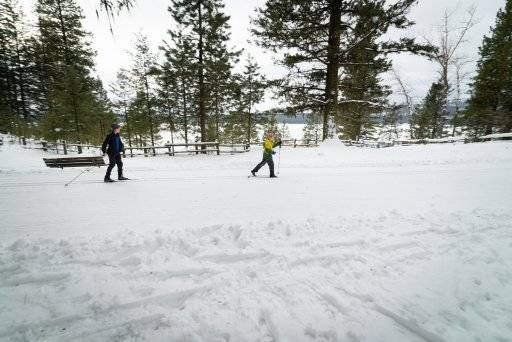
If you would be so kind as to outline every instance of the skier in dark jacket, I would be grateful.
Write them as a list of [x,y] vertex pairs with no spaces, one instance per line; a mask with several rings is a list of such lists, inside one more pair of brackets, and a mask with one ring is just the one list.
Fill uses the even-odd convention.
[[102,150],[103,154],[107,153],[109,160],[109,164],[104,180],[106,182],[115,182],[110,178],[111,172],[115,165],[117,164],[118,174],[118,180],[127,180],[129,179],[123,176],[123,164],[121,154],[124,150],[124,144],[123,144],[119,134],[120,132],[120,126],[117,124],[112,124],[112,132],[107,135],[102,145]]
[[256,175],[260,168],[267,164],[269,165],[270,173],[270,178],[277,178],[274,172],[274,164],[272,156],[276,152],[272,149],[278,146],[281,146],[282,142],[280,141],[274,143],[274,137],[272,132],[268,132],[263,142],[263,148],[264,150],[263,155],[263,159],[251,172],[253,176],[257,176]]

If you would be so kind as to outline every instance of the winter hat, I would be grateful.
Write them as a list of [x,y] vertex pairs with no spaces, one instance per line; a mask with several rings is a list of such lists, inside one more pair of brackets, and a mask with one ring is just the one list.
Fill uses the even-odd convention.
[[114,130],[120,128],[120,125],[116,123],[115,123],[111,125],[113,131]]

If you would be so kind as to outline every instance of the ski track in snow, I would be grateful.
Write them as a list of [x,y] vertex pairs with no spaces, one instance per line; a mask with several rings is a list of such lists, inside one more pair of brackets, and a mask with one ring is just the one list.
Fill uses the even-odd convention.
[[[91,203],[92,211],[75,211],[76,220],[59,216],[52,201],[57,196],[86,191],[102,193],[104,185],[93,184],[93,178],[86,178],[70,189],[65,189],[52,171],[38,169],[38,161],[23,160],[21,175],[22,182],[17,187],[15,161],[0,167],[7,180],[0,180],[0,187],[12,195],[35,194],[44,190],[51,197],[36,199],[49,204],[32,218],[21,212],[14,219],[10,208],[19,208],[0,195],[0,214],[8,218],[1,222],[0,261],[0,341],[418,341],[512,341],[512,209],[502,205],[511,199],[508,183],[473,184],[469,182],[477,172],[466,174],[456,166],[453,175],[445,155],[433,156],[421,147],[416,147],[428,164],[446,167],[449,180],[463,179],[452,191],[471,190],[476,196],[484,186],[505,191],[502,198],[461,198],[456,203],[434,191],[416,200],[410,196],[414,191],[403,186],[391,196],[386,192],[380,192],[384,202],[374,202],[384,210],[346,212],[344,201],[339,211],[328,215],[300,215],[292,220],[286,217],[292,210],[303,211],[305,202],[320,211],[320,204],[274,194],[261,197],[256,187],[265,186],[266,179],[256,182],[242,178],[233,185],[257,197],[253,202],[238,202],[243,194],[226,189],[211,194],[213,200],[226,200],[222,204],[230,210],[202,218],[202,225],[186,225],[179,218],[188,207],[200,218],[207,202],[190,196],[185,204],[165,193],[152,190],[152,201],[166,201],[172,212],[167,224],[142,209],[137,214],[145,218],[148,227],[141,227],[133,208],[117,212],[123,229],[101,233],[93,223],[107,230],[112,222],[96,213],[104,203]],[[200,165],[197,175],[188,175],[182,188],[177,181],[180,177],[160,176],[171,183],[170,191],[194,192],[216,172],[209,158],[184,159],[186,173],[192,172],[189,165]],[[492,145],[463,146],[459,149],[476,149],[464,158],[455,147],[453,153],[465,168],[479,157],[485,166],[478,170],[493,170],[491,160],[505,171],[512,166],[512,157],[478,151]],[[293,182],[302,177],[299,170],[290,176],[295,198],[304,191],[313,193],[324,175],[329,182],[355,171],[350,169],[320,170],[301,188]],[[156,169],[165,161],[148,158],[134,162],[134,171],[142,173]],[[359,166],[374,162],[378,173],[386,174],[387,162],[362,161],[344,155],[346,165]],[[347,183],[347,188],[338,196],[350,197],[363,206],[373,198],[363,196]],[[436,177],[427,176],[430,169],[402,176],[429,178],[421,191],[436,187]],[[248,156],[237,156],[222,162],[220,168],[239,167]],[[151,181],[125,183],[141,196]],[[340,161],[328,161],[329,148],[321,148],[317,154],[327,163],[339,165]],[[403,149],[402,158],[390,162],[407,164],[411,149]],[[396,200],[403,210],[390,210],[387,204]],[[386,190],[391,191],[396,185],[393,172]],[[223,187],[229,175],[214,179]],[[138,200],[123,192],[121,201]],[[63,201],[56,205],[67,209],[74,204]],[[415,210],[409,210],[413,201],[422,201]],[[362,167],[355,174],[362,171],[364,180],[370,172]],[[263,210],[275,207],[276,217]],[[245,220],[232,220],[240,214]],[[329,202],[336,202],[337,197],[329,197]],[[300,167],[302,158],[293,162]]]
[[[406,229],[417,220],[395,215],[368,220],[353,233],[358,239],[348,240],[334,239],[346,235],[336,222],[314,221],[288,227],[293,233],[289,237],[276,222],[244,228],[223,225],[187,231],[182,238],[157,231],[151,234],[119,233],[113,240],[90,239],[17,241],[1,250],[0,293],[8,301],[2,302],[0,340],[121,340],[210,339],[278,341],[283,340],[332,340],[365,341],[394,340],[435,342],[506,337],[512,330],[509,319],[511,311],[512,269],[503,254],[509,246],[504,240],[497,246],[490,247],[484,242],[508,232],[511,215],[503,215],[498,219],[481,214],[476,217],[459,217],[461,221],[446,234],[439,233],[435,227],[452,219],[441,215],[434,223],[425,223],[420,235],[411,235]],[[304,226],[319,225],[327,234],[302,243]],[[366,238],[377,224],[395,227],[392,236],[386,231],[371,234],[373,242]],[[459,274],[450,269],[433,274],[447,259],[456,264]],[[396,243],[396,235],[419,236],[421,240]],[[443,293],[443,281],[456,282],[451,293]],[[358,219],[344,221],[344,225],[355,227]],[[491,224],[498,228],[491,231],[480,228]],[[190,249],[209,251],[200,254],[190,253]],[[240,239],[248,242],[242,248],[237,243]],[[498,282],[501,288],[483,285]],[[333,237],[334,242],[325,242],[325,236]],[[478,316],[479,326],[471,324]],[[493,330],[500,321],[501,330]],[[184,246],[181,239],[186,239],[188,246]],[[10,305],[15,310],[5,311]],[[472,252],[478,248],[478,257]]]

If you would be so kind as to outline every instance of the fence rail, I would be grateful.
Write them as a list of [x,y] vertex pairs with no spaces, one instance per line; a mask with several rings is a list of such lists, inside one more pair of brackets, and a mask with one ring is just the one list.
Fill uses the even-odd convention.
[[[167,144],[160,146],[130,146],[125,148],[124,156],[150,156],[163,155],[174,156],[178,154],[232,154],[250,152],[250,145],[261,145],[261,142],[256,142],[249,144],[230,144],[215,142],[195,142],[193,143],[185,143]],[[348,146],[353,146],[379,148],[425,144],[466,143],[480,142],[500,140],[512,140],[512,133],[499,133],[475,137],[465,137],[461,136],[440,138],[436,139],[417,139],[386,141],[374,140],[341,140],[342,143]],[[81,153],[85,150],[93,150],[98,151],[102,148],[97,145],[77,143],[70,143],[65,141],[49,142],[41,140],[33,140],[22,137],[18,137],[19,142],[27,148],[36,149],[40,149],[44,151],[52,151],[58,154]],[[319,147],[318,141],[314,140],[296,139],[283,139],[283,146],[294,147]],[[14,142],[13,135],[8,142]]]
[[[218,155],[223,154],[245,153],[250,151],[250,146],[247,144],[223,144],[216,142],[199,142],[195,143],[188,143],[166,144],[162,146],[128,146],[123,153],[124,157],[128,156],[132,157],[137,156],[150,156],[163,155],[174,156],[177,154],[211,154],[213,153]],[[45,152],[50,151],[65,155],[69,153],[76,153],[81,154],[85,150],[93,150],[97,151],[101,149],[101,146],[88,144],[69,143],[65,141],[49,142],[37,140],[31,142],[27,148],[44,150]]]
[[[300,147],[319,147],[318,140],[306,139],[283,139],[282,142],[282,146],[295,147],[293,148]],[[251,142],[251,145],[260,145],[263,143],[261,142]]]

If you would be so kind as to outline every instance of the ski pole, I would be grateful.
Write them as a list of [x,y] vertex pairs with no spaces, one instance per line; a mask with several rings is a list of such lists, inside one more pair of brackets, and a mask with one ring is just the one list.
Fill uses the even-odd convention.
[[90,168],[88,168],[86,169],[81,171],[81,173],[77,175],[77,176],[67,183],[66,182],[65,187],[69,186],[70,184],[80,177],[83,173],[91,171],[90,170]]
[[279,147],[279,151],[278,164],[278,168],[277,173],[280,174],[280,169],[281,153],[281,144]]

